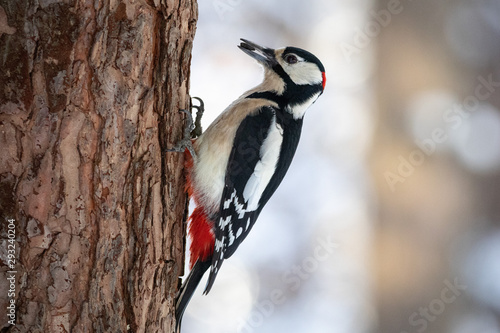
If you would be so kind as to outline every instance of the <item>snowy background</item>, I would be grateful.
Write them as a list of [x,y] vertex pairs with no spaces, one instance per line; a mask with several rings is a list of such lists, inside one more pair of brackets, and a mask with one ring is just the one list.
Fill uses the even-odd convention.
[[230,259],[225,261],[209,296],[202,296],[203,281],[187,309],[183,322],[183,332],[214,332],[411,333],[415,332],[486,333],[500,332],[500,176],[500,70],[500,5],[499,1],[374,1],[365,0],[263,1],[218,0],[199,2],[199,19],[192,59],[191,95],[203,98],[206,108],[203,123],[205,128],[232,101],[261,81],[262,71],[257,63],[238,49],[239,37],[270,47],[297,46],[314,53],[326,67],[327,84],[325,92],[306,114],[302,136],[296,156],[284,181],[263,211],[251,234]]

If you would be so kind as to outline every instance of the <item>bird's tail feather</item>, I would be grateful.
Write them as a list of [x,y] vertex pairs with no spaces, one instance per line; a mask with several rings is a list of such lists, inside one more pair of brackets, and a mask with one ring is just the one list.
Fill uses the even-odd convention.
[[180,288],[176,303],[176,332],[180,333],[181,323],[183,314],[189,302],[201,279],[206,271],[211,265],[211,258],[207,259],[209,260],[203,261],[199,260],[195,263],[188,276]]

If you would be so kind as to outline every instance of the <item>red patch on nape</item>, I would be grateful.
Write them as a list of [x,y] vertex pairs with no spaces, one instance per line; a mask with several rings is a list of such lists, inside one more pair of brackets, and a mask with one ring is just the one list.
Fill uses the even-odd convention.
[[322,84],[323,90],[324,90],[326,83],[326,76],[325,72],[322,72],[322,80],[323,78]]
[[212,233],[213,223],[208,218],[202,207],[197,207],[190,216],[189,235],[191,237],[190,256],[190,267],[191,269],[199,258],[202,261],[206,261],[213,253],[215,240],[213,232]]

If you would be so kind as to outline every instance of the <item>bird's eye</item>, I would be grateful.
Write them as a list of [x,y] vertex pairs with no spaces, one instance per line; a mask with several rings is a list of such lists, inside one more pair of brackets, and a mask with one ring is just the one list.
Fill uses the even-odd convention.
[[298,62],[298,60],[296,56],[292,54],[290,54],[285,56],[285,61],[289,64],[294,64]]

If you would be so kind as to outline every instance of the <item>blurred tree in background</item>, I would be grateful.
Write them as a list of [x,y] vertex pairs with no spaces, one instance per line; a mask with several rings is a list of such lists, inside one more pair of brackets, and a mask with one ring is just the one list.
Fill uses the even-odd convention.
[[388,23],[376,38],[376,101],[378,116],[371,157],[373,178],[379,205],[376,219],[374,269],[376,280],[375,296],[379,317],[378,332],[499,332],[500,309],[499,304],[500,294],[498,268],[499,249],[500,239],[499,219],[500,213],[500,48],[500,3],[496,1],[377,1],[374,11],[381,20],[393,3],[399,3],[400,12],[387,18]]

